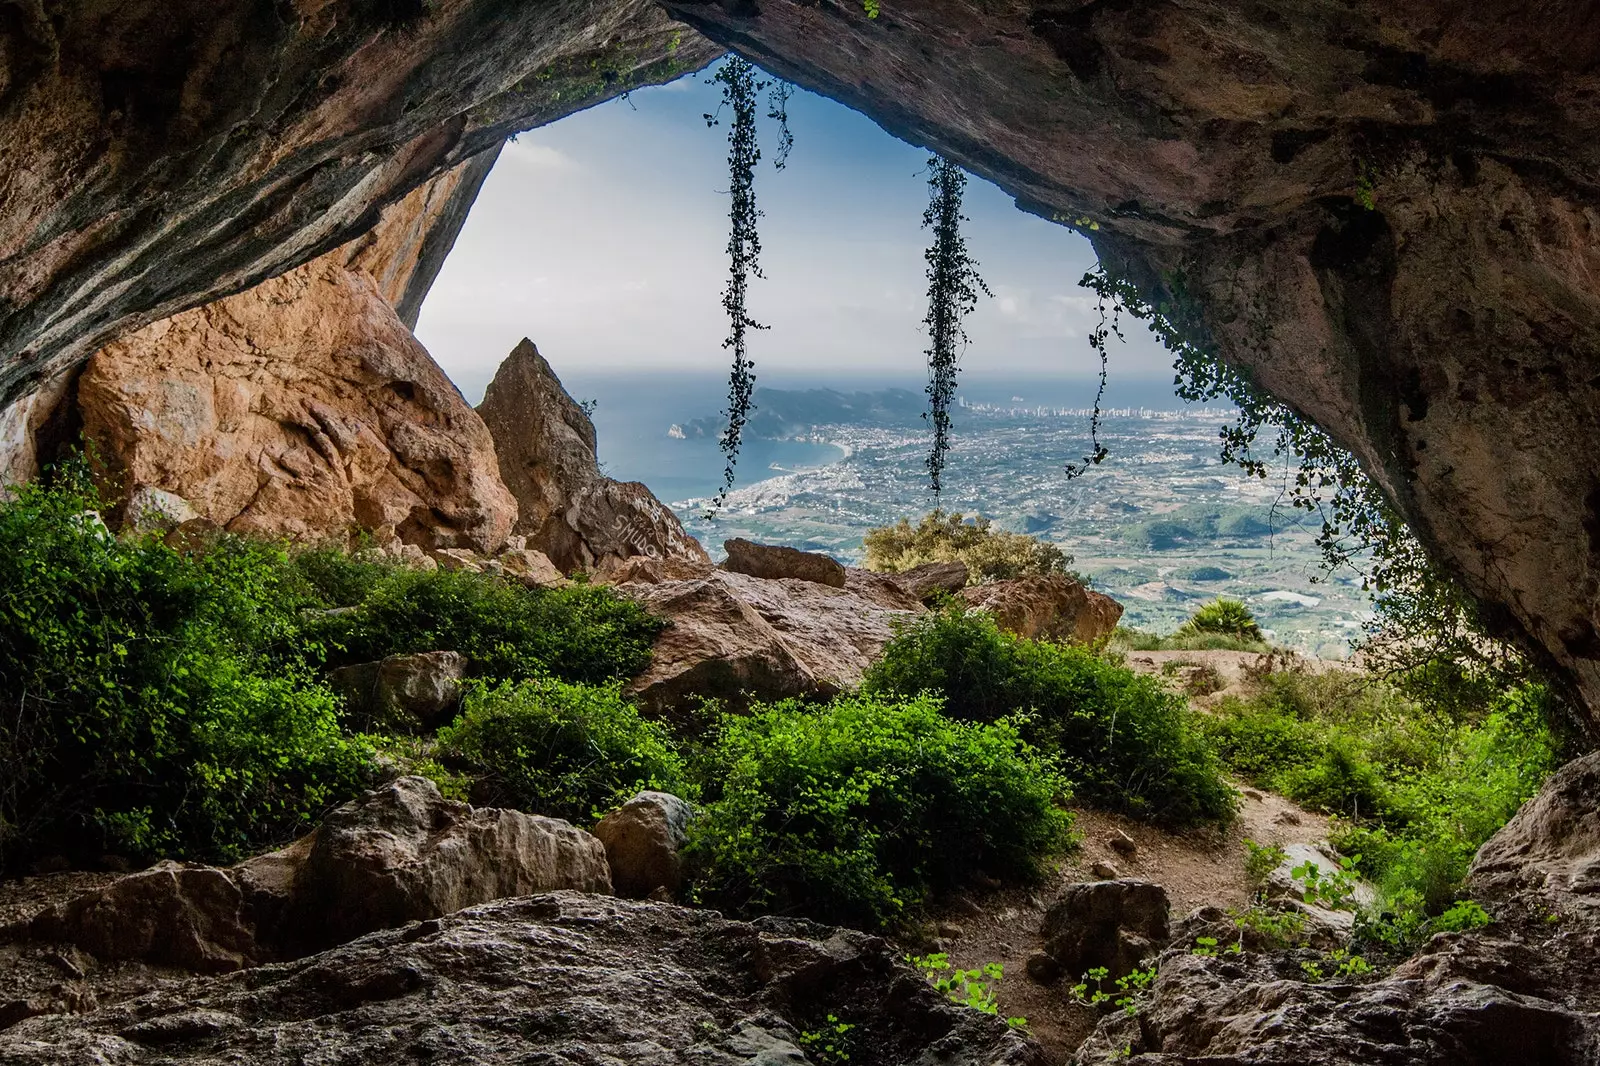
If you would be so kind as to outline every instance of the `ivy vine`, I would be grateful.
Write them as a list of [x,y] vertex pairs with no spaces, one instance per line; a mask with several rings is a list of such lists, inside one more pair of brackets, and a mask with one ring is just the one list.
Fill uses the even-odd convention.
[[970,254],[960,224],[968,219],[962,213],[962,202],[967,178],[958,166],[936,155],[929,159],[930,202],[923,215],[923,226],[934,233],[925,255],[928,284],[928,310],[923,321],[931,341],[926,353],[930,376],[926,390],[931,409],[922,416],[931,422],[934,437],[926,463],[932,491],[939,495],[950,440],[951,424],[949,411],[957,384],[959,355],[969,341],[962,320],[976,308],[978,294],[993,296],[978,271],[978,264]]
[[709,83],[721,85],[722,101],[717,112],[703,115],[709,128],[719,124],[722,109],[731,111],[727,157],[730,179],[730,232],[727,247],[730,267],[721,302],[729,320],[729,332],[722,345],[733,352],[728,394],[727,427],[719,443],[726,457],[723,483],[707,514],[712,516],[723,504],[734,482],[743,429],[753,408],[754,364],[748,356],[746,331],[768,329],[748,315],[746,300],[750,279],[764,277],[759,262],[761,247],[757,224],[762,212],[757,208],[753,175],[761,157],[756,134],[757,95],[766,84],[757,79],[754,65],[735,55],[723,63]]
[[778,147],[774,156],[774,168],[781,171],[785,168],[795,140],[789,127],[788,104],[795,87],[787,81],[777,80],[768,97],[769,107],[767,117],[778,122]]

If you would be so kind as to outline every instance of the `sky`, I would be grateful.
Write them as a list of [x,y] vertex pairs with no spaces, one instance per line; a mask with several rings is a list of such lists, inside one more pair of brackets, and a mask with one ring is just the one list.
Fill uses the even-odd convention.
[[[721,96],[704,71],[570,116],[507,143],[422,309],[416,334],[474,404],[499,363],[523,335],[532,338],[559,374],[724,369],[726,321],[719,299],[727,276],[726,124],[708,129],[702,114],[716,109]],[[869,119],[830,100],[797,89],[787,108],[795,146],[783,171],[772,166],[778,135],[763,101],[760,137],[764,157],[756,177],[765,278],[753,282],[748,304],[754,317],[770,327],[750,340],[758,377],[897,378],[924,375],[926,293],[921,218],[927,202],[927,152],[892,138]],[[966,322],[971,341],[963,364],[1030,377],[1088,378],[1098,367],[1085,337],[1097,319],[1092,296],[1076,282],[1096,261],[1086,238],[1022,211],[997,187],[973,177],[965,201],[968,245],[993,293]],[[1114,357],[1112,374],[1123,381],[1171,379],[1170,358],[1140,329]]]

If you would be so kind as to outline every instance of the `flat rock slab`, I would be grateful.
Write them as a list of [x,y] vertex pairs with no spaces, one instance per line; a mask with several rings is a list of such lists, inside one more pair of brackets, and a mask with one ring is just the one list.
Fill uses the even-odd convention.
[[500,901],[401,929],[380,932],[301,961],[179,984],[86,1015],[35,1017],[0,1033],[0,1065],[75,1066],[82,1064],[248,1063],[269,1066],[416,1062],[609,1066],[734,1066],[804,1064],[802,1034],[822,1029],[829,1012],[855,1025],[853,1063],[937,1063],[943,1066],[1043,1066],[1039,1048],[1001,1021],[948,1003],[877,938],[790,921],[733,922],[711,912],[572,893],[557,893]]

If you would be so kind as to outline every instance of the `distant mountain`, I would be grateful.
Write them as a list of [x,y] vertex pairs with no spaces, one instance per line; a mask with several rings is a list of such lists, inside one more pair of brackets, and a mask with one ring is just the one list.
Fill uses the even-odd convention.
[[[755,409],[745,428],[749,436],[771,439],[783,439],[805,434],[818,425],[892,426],[918,423],[925,408],[925,398],[922,393],[900,388],[846,393],[830,389],[788,390],[758,388],[754,394]],[[689,439],[718,438],[726,426],[724,415],[708,415],[675,425],[670,433],[672,437]]]

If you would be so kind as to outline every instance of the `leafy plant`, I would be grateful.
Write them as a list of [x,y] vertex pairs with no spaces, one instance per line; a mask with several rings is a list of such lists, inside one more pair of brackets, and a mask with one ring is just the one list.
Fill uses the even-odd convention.
[[[758,221],[762,214],[756,204],[753,175],[761,157],[756,130],[756,98],[764,84],[756,78],[756,67],[736,54],[724,60],[711,80],[722,87],[722,103],[732,114],[728,136],[728,163],[730,183],[729,277],[721,300],[729,321],[729,332],[722,345],[734,355],[729,384],[728,424],[720,443],[727,458],[723,485],[711,507],[713,512],[722,505],[735,479],[735,469],[743,431],[753,405],[754,382],[753,363],[748,357],[747,331],[767,328],[751,317],[746,306],[750,279],[763,277],[759,261],[761,250]],[[719,123],[717,114],[704,115],[708,127]]]
[[1191,950],[1191,954],[1203,957],[1213,957],[1217,954],[1218,940],[1214,937],[1196,937],[1195,945]]
[[79,859],[111,852],[142,860],[165,856],[227,862],[249,847],[285,840],[329,806],[357,792],[372,769],[369,749],[340,735],[335,696],[313,677],[318,648],[300,630],[306,595],[282,548],[221,535],[203,550],[180,553],[151,538],[113,539],[95,512],[101,503],[82,464],[72,462],[43,483],[15,488],[0,508],[0,766],[0,867],[46,850]]
[[1481,928],[1490,924],[1493,920],[1486,910],[1475,901],[1465,900],[1456,903],[1434,919],[1431,924],[1431,932],[1461,932]]
[[1257,892],[1264,886],[1272,872],[1282,865],[1287,857],[1284,849],[1276,844],[1262,845],[1250,839],[1244,839],[1246,850],[1246,877],[1252,892]]
[[[998,988],[1003,978],[1004,971],[1002,963],[992,962],[970,969],[952,968],[947,953],[936,953],[925,956],[906,955],[904,960],[923,974],[936,990],[946,995],[952,1002],[989,1015],[999,1015]],[[1013,1028],[1025,1028],[1028,1020],[1022,1017],[1008,1017],[1006,1022]]]
[[594,821],[639,790],[650,789],[692,796],[682,762],[665,727],[641,718],[636,708],[623,699],[617,685],[589,686],[542,678],[491,686],[477,685],[467,691],[463,716],[438,734],[441,748],[482,771],[472,791],[475,800],[486,805],[510,807],[580,822]]
[[960,561],[968,567],[970,585],[1040,574],[1069,573],[1072,558],[1055,545],[1028,535],[995,529],[988,518],[936,509],[923,516],[915,527],[904,517],[894,525],[869,529],[864,539],[866,569],[884,572],[902,572],[930,562]]
[[1306,920],[1304,915],[1294,911],[1282,911],[1258,905],[1253,905],[1243,910],[1229,913],[1241,935],[1247,932],[1255,934],[1272,947],[1279,948],[1292,947],[1304,943],[1306,936]]
[[1220,598],[1212,602],[1201,606],[1189,620],[1179,629],[1179,633],[1218,634],[1253,643],[1263,643],[1265,638],[1254,616],[1242,601]]
[[1341,857],[1339,868],[1335,870],[1326,870],[1310,860],[1300,863],[1291,870],[1291,878],[1303,884],[1302,897],[1304,902],[1335,910],[1355,910],[1355,891],[1358,878],[1356,871],[1361,855]]
[[423,571],[396,567],[376,578],[352,611],[319,616],[308,630],[331,649],[330,665],[369,661],[393,654],[439,650],[458,651],[467,657],[470,674],[490,680],[516,680],[549,674],[572,682],[597,683],[636,675],[649,661],[650,647],[664,624],[635,603],[603,587],[580,583],[561,588],[529,589],[495,576],[464,571]]
[[1051,762],[1026,744],[1009,721],[981,724],[951,721],[929,697],[896,700],[846,696],[818,708],[791,702],[754,707],[748,716],[724,716],[699,766],[708,801],[688,844],[703,900],[739,913],[799,913],[824,921],[883,927],[917,911],[932,892],[956,887],[976,873],[1027,882],[1040,876],[1043,860],[1065,846],[1071,819],[1055,802],[1070,789]]
[[846,1063],[851,1060],[850,1048],[855,1044],[851,1033],[858,1027],[853,1023],[842,1022],[836,1014],[828,1013],[825,1027],[817,1030],[804,1030],[798,1036],[800,1047],[810,1056],[814,1056],[826,1064]]
[[1166,692],[1154,678],[1139,676],[1080,647],[1031,641],[1000,631],[991,616],[950,605],[904,624],[863,679],[864,693],[904,697],[925,691],[943,699],[945,714],[967,721],[991,722],[1021,714],[1018,727],[1034,746],[1056,755],[1081,800],[1176,826],[1232,819],[1235,794],[1221,778],[1215,756],[1195,730],[1182,698]]
[[977,261],[971,256],[960,227],[967,218],[961,213],[966,174],[955,164],[936,155],[928,158],[930,201],[923,215],[923,227],[933,231],[933,240],[926,252],[929,306],[923,322],[930,338],[926,354],[931,378],[926,389],[931,408],[924,416],[933,426],[933,440],[926,463],[932,491],[938,495],[952,428],[949,413],[955,390],[960,351],[969,341],[962,320],[976,308],[978,294],[993,296],[979,273]]
[[1144,969],[1136,969],[1127,975],[1117,978],[1112,989],[1105,988],[1110,971],[1105,967],[1092,968],[1083,975],[1083,980],[1068,991],[1071,998],[1086,1005],[1097,1006],[1109,1002],[1130,1017],[1137,1015],[1152,991],[1157,974],[1157,967],[1152,965]]

